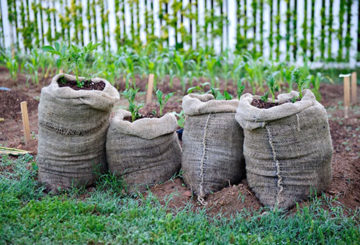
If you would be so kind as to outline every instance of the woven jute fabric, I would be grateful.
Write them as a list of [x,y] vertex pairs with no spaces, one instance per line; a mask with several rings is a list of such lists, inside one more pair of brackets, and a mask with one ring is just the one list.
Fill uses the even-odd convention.
[[149,118],[139,119],[133,122],[125,121],[124,117],[131,116],[130,112],[122,110],[117,110],[114,117],[111,121],[107,135],[106,150],[109,171],[124,180],[126,187],[128,193],[141,192],[147,189],[147,187],[167,181],[179,171],[181,164],[181,149],[176,132],[177,124],[177,120],[173,114],[166,114],[160,118]]
[[[69,87],[59,87],[58,80],[63,77],[68,80],[75,80],[75,76],[60,74],[53,78],[51,84],[41,90],[39,109],[39,126],[37,162],[39,167],[39,180],[44,183],[50,188],[56,190],[59,188],[68,188],[72,186],[89,185],[95,181],[98,174],[102,173],[105,167],[105,144],[106,134],[109,124],[109,116],[114,104],[119,98],[119,93],[108,81],[98,78],[90,79],[95,83],[101,81],[105,82],[105,87],[103,91],[93,90],[74,90]],[[80,80],[86,79],[81,77]]]
[[182,165],[183,174],[185,182],[198,197],[199,201],[204,204],[204,199],[207,194],[217,191],[231,184],[238,183],[244,175],[245,171],[244,167],[243,150],[243,130],[238,124],[235,119],[235,114],[239,101],[237,100],[215,100],[213,96],[209,94],[201,95],[191,94],[184,97],[182,105],[186,116],[182,144],[183,148]]
[[319,193],[325,190],[331,181],[331,170],[332,144],[326,110],[316,99],[311,90],[305,90],[303,98],[295,103],[290,102],[282,103],[298,95],[297,91],[279,96],[280,105],[267,109],[260,109],[250,105],[255,96],[246,93],[241,97],[235,118],[243,128],[245,136],[244,145],[244,154],[246,162],[246,174],[249,185],[261,202],[266,206],[287,209],[294,206],[296,202],[306,199],[311,192]]

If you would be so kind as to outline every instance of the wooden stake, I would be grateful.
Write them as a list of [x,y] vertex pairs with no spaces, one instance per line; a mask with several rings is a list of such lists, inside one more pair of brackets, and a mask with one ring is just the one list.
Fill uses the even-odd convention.
[[355,72],[352,73],[351,82],[351,100],[353,105],[357,103],[357,73]]
[[344,104],[345,118],[348,118],[348,112],[350,104],[350,76],[345,76],[344,79]]
[[27,103],[28,102],[24,101],[20,103],[21,109],[22,117],[24,133],[25,144],[29,144],[28,143],[30,140],[30,132],[29,121],[28,114]]
[[148,85],[146,99],[146,104],[147,104],[151,103],[152,99],[153,87],[154,78],[154,74],[150,74],[149,77],[148,81]]

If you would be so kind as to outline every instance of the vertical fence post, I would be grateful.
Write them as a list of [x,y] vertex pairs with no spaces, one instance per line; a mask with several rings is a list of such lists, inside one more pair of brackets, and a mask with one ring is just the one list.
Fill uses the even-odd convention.
[[351,78],[351,95],[352,93],[351,100],[353,105],[355,105],[357,102],[357,73],[355,72],[353,72]]

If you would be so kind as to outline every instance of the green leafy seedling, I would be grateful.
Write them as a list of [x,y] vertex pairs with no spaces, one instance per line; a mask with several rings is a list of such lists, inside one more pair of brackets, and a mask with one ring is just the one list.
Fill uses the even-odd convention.
[[276,101],[275,100],[275,93],[278,89],[279,87],[273,75],[271,75],[267,81],[267,86],[268,84],[269,91],[272,97],[272,102]]
[[263,102],[267,102],[268,100],[269,91],[266,91],[263,96],[260,97],[260,98]]
[[237,83],[237,98],[240,99],[240,98],[243,93],[245,89],[245,85],[243,85],[242,80],[238,80]]
[[170,93],[164,96],[162,91],[158,89],[156,92],[156,95],[159,106],[159,116],[162,116],[163,114],[163,110],[165,106],[168,101],[174,94],[175,93]]
[[129,104],[128,110],[130,111],[131,115],[131,120],[134,121],[139,118],[141,117],[139,111],[143,106],[143,104],[136,104],[135,99],[137,94],[139,90],[139,88],[133,88],[131,87],[127,89],[122,93],[124,97],[128,100]]
[[174,115],[179,119],[177,121],[178,125],[180,128],[184,128],[185,119],[185,115],[183,109],[180,113],[176,113],[175,111]]
[[93,51],[96,50],[99,44],[94,44],[91,42],[84,47],[80,47],[72,44],[68,47],[61,45],[57,42],[53,46],[55,47],[49,46],[43,46],[42,49],[54,55],[58,56],[56,64],[59,69],[64,63],[66,65],[74,71],[76,78],[77,86],[81,89],[83,86],[83,82],[79,80],[79,77],[87,63],[87,60]]

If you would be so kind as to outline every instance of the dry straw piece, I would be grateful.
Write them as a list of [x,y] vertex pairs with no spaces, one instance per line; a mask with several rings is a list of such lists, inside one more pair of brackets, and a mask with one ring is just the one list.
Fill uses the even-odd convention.
[[267,206],[287,209],[293,206],[296,202],[306,199],[312,191],[319,193],[325,190],[331,181],[331,170],[332,144],[326,110],[316,99],[311,90],[305,90],[303,98],[295,103],[289,101],[292,97],[299,96],[297,92],[279,95],[277,102],[284,103],[268,109],[260,109],[251,105],[252,100],[257,97],[250,94],[245,94],[241,97],[235,118],[243,128],[245,137],[244,144],[244,154],[246,162],[246,174],[249,185],[261,202]]
[[186,117],[183,138],[183,149],[182,166],[185,182],[195,193],[202,204],[206,204],[204,199],[207,194],[217,191],[228,185],[238,183],[244,175],[245,170],[244,165],[242,149],[243,145],[243,131],[234,119],[239,100],[215,100],[211,94],[197,95],[199,94],[189,94],[183,98],[182,106]]
[[173,114],[166,114],[160,118],[145,118],[130,122],[123,118],[131,116],[130,112],[123,110],[117,110],[114,117],[111,121],[107,136],[106,151],[109,171],[122,178],[126,182],[127,192],[132,193],[138,191],[144,191],[147,187],[167,181],[175,174],[179,171],[181,163],[181,149],[176,132],[177,124],[177,120]]
[[[98,174],[102,173],[106,166],[105,157],[105,144],[106,134],[109,124],[109,119],[110,113],[114,104],[119,98],[119,93],[109,82],[103,79],[97,78],[92,79],[94,83],[101,81],[105,82],[105,87],[102,91],[96,90],[74,90],[69,87],[59,87],[58,80],[63,77],[68,80],[75,81],[75,76],[60,74],[53,78],[50,85],[42,89],[41,94],[39,108],[39,125],[38,148],[37,162],[39,166],[39,180],[47,185],[52,189],[57,190],[59,187],[64,188],[81,185],[90,185],[95,181]],[[85,80],[81,76],[79,80]]]

